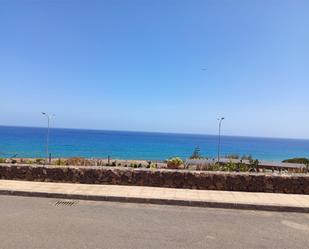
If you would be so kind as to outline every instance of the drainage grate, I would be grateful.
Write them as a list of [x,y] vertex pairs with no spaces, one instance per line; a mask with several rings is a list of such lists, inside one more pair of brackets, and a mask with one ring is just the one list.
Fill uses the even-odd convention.
[[57,201],[54,205],[58,207],[61,206],[67,206],[69,207],[74,206],[79,202],[77,201],[73,201],[65,200],[63,201]]

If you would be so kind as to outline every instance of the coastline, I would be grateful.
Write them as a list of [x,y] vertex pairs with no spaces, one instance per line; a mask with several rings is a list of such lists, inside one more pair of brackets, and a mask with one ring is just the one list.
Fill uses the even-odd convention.
[[[198,171],[202,170],[211,171],[216,171],[212,166],[218,165],[217,161],[214,159],[188,159],[184,160],[175,168],[168,165],[168,160],[140,160],[109,158],[94,158],[74,157],[69,158],[51,158],[50,161],[43,158],[0,158],[0,164],[6,164],[8,163],[16,165],[42,165],[65,166],[97,167],[101,166],[127,168],[142,168],[165,169],[184,169]],[[219,165],[239,165],[247,166],[247,171],[256,168],[261,172],[271,172],[280,171],[299,173],[299,172],[306,173],[308,172],[308,165],[300,163],[277,162],[263,161],[256,160],[257,164],[254,167],[254,162],[249,160],[234,159],[228,158],[220,158],[220,162]],[[225,168],[219,171],[235,171],[235,169]]]

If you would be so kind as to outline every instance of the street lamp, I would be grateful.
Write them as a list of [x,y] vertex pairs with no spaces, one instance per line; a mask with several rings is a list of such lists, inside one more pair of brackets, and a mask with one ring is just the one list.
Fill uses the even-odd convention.
[[222,117],[217,119],[219,122],[219,128],[218,143],[218,157],[217,159],[219,164],[220,160],[220,154],[221,138],[221,127],[222,121],[226,118]]
[[51,114],[51,115],[44,112],[42,112],[42,116],[43,114],[47,119],[47,128],[46,143],[46,162],[45,162],[46,164],[49,157],[49,144],[50,128],[50,119],[54,117],[55,115],[56,114]]

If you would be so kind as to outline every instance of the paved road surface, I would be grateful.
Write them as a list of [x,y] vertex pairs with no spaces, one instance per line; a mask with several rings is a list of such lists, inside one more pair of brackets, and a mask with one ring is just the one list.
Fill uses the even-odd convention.
[[250,248],[292,248],[308,249],[309,241],[309,214],[230,210],[202,208],[169,206],[83,201],[79,201],[74,206],[54,205],[59,200],[41,198],[4,196],[0,196],[0,249],[21,249],[25,248],[38,249],[50,248],[55,249],[103,248],[110,249],[122,248],[139,249],[172,249],[227,248],[231,249]]

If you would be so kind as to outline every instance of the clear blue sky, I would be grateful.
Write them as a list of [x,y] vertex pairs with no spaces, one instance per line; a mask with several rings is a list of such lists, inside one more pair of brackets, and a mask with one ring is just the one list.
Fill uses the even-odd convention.
[[45,126],[45,121],[41,115],[41,111],[56,113],[53,125],[57,127],[197,133],[217,134],[217,116],[226,116],[223,128],[223,134],[235,135],[309,138],[309,0],[302,0],[231,0],[227,1],[187,0],[144,0],[60,1],[0,0],[0,78],[1,90],[0,125]]

